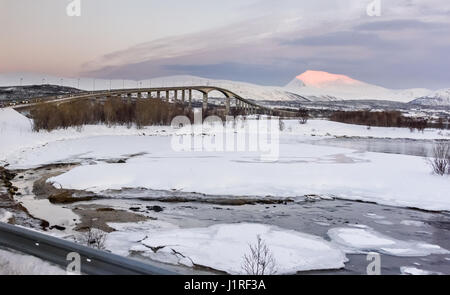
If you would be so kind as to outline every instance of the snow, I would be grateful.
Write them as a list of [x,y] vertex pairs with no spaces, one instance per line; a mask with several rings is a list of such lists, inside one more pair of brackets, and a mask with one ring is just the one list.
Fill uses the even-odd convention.
[[[313,119],[303,126],[296,121],[287,121],[285,131],[280,134],[280,159],[275,162],[262,162],[259,152],[177,152],[172,149],[170,135],[176,131],[168,127],[149,127],[142,130],[124,127],[108,128],[104,126],[85,126],[82,132],[71,129],[49,132],[33,133],[28,119],[11,109],[1,109],[0,114],[0,136],[7,139],[0,142],[0,161],[7,161],[12,169],[33,167],[58,162],[83,162],[91,165],[83,165],[59,176],[49,179],[58,187],[90,190],[96,192],[108,189],[120,189],[126,187],[134,187],[233,196],[260,196],[297,197],[311,194],[328,195],[354,200],[362,200],[397,206],[414,207],[431,210],[450,210],[450,199],[448,193],[450,186],[449,177],[438,177],[430,173],[430,167],[422,157],[356,151],[351,149],[311,145],[308,141],[331,136],[360,136],[406,138],[448,139],[450,135],[430,128],[423,133],[411,133],[408,129],[392,128],[373,128],[369,130],[365,127]],[[99,160],[116,159],[129,159],[124,163],[105,163]],[[213,129],[204,136],[205,141],[218,134]]]
[[356,80],[344,75],[334,74],[321,71],[306,71],[290,82],[285,88],[291,92],[308,98],[317,97],[321,100],[329,100],[329,96],[337,100],[385,100],[403,102],[409,102],[419,97],[426,95],[431,94],[432,90],[422,89],[414,89],[396,90],[388,89]]
[[414,267],[403,266],[400,268],[401,274],[406,275],[442,275],[442,273],[429,271],[420,269]]
[[26,255],[21,254],[0,249],[0,275],[63,275],[67,274],[66,271],[56,266],[50,264],[38,258],[32,256]]
[[293,128],[292,132],[287,131],[288,134],[305,135],[326,136],[341,137],[345,136],[350,137],[381,138],[404,139],[450,139],[450,131],[444,131],[436,129],[425,129],[424,132],[412,132],[407,128],[402,128],[372,127],[369,129],[363,125],[356,125],[323,120],[309,120],[307,124],[302,125],[295,122],[288,122],[286,125],[286,129]]
[[114,249],[122,249],[119,253],[124,254],[123,249],[128,240],[136,241],[146,236],[140,243],[136,243],[130,249],[154,260],[191,267],[197,265],[209,267],[232,274],[243,274],[242,264],[244,255],[249,253],[249,244],[255,244],[258,234],[273,254],[276,264],[277,274],[291,274],[301,271],[323,269],[337,269],[342,268],[347,260],[344,253],[330,243],[319,237],[290,230],[286,230],[275,226],[249,223],[239,223],[235,224],[218,224],[203,228],[167,229],[150,229],[143,233],[129,232],[129,227],[125,227],[126,231],[109,233],[106,245],[113,245]]
[[[123,126],[111,127],[111,128],[104,125],[92,125],[84,126],[81,132],[77,131],[76,128],[61,129],[50,132],[43,131],[37,132],[32,132],[32,121],[11,108],[0,109],[0,163],[11,159],[25,157],[27,153],[34,149],[44,146],[51,142],[63,141],[68,139],[92,137],[104,135],[141,135],[144,131],[133,128],[127,128]],[[52,155],[47,155],[48,160],[52,159]],[[162,129],[149,127],[149,130]],[[58,153],[53,154],[57,157]]]
[[0,222],[6,223],[10,222],[9,221],[13,216],[14,215],[10,212],[4,209],[1,209],[0,207]]
[[403,225],[410,226],[421,227],[425,225],[425,223],[421,221],[409,220],[403,220],[399,223]]
[[333,242],[341,246],[346,253],[367,253],[373,251],[395,256],[403,256],[407,257],[416,256],[426,256],[432,254],[446,254],[450,253],[448,250],[444,249],[437,245],[414,241],[403,241],[392,238],[377,232],[369,228],[361,228],[340,227],[336,228],[333,228],[328,231],[329,236]]
[[426,106],[450,106],[450,89],[442,89],[430,94],[431,93],[428,93],[412,101],[411,103],[414,104]]
[[[396,206],[414,207],[431,210],[450,210],[450,199],[448,193],[450,186],[449,177],[438,177],[430,173],[430,167],[422,157],[364,152],[357,152],[353,150],[289,142],[280,144],[280,159],[275,162],[263,162],[257,153],[243,152],[175,152],[171,150],[169,137],[140,137],[128,136],[125,141],[122,137],[109,137],[104,143],[126,154],[128,146],[141,147],[147,154],[130,159],[125,163],[99,163],[92,165],[79,166],[66,173],[49,179],[58,187],[87,190],[98,192],[109,189],[134,188],[146,188],[160,190],[175,190],[185,192],[197,192],[213,195],[297,197],[311,194],[326,195],[333,195],[340,198],[369,201]],[[58,142],[59,149],[51,149],[64,151],[71,148],[74,154],[80,154],[87,149],[92,140],[81,140]]]

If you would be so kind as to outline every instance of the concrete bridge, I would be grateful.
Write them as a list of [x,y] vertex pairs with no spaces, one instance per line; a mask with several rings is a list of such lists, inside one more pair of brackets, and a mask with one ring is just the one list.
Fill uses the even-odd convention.
[[26,104],[21,104],[14,106],[15,109],[28,108],[36,103],[45,102],[55,102],[62,103],[82,99],[107,99],[115,97],[134,99],[160,99],[168,102],[179,103],[191,108],[193,103],[193,94],[195,91],[201,93],[202,97],[202,106],[203,110],[208,109],[209,94],[216,91],[224,95],[224,99],[225,114],[231,114],[231,110],[234,109],[244,114],[257,114],[274,115],[275,110],[279,116],[292,116],[296,114],[293,111],[279,110],[266,107],[244,98],[229,90],[214,86],[175,86],[173,87],[145,88],[105,90],[100,91],[82,92],[74,94],[36,98],[31,100]]
[[[262,106],[242,97],[231,91],[223,88],[212,86],[180,86],[178,87],[144,88],[116,90],[97,92],[92,92],[88,94],[84,93],[78,96],[93,98],[109,98],[113,97],[128,98],[134,97],[138,99],[144,98],[149,99],[159,99],[183,104],[189,107],[192,107],[193,97],[193,92],[196,91],[202,93],[202,107],[205,111],[208,107],[209,93],[216,91],[224,95],[224,104],[226,114],[230,114],[232,108],[242,110],[247,114],[257,114],[255,113],[271,115],[273,109]],[[73,97],[75,100],[77,97]]]

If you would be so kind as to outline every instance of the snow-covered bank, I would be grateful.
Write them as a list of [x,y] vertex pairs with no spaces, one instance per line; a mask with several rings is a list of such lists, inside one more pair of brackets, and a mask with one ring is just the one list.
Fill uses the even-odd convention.
[[325,120],[309,120],[307,124],[302,125],[295,121],[287,121],[286,128],[287,128],[286,132],[301,135],[330,136],[341,137],[345,136],[348,137],[362,137],[381,138],[404,139],[424,139],[428,140],[439,139],[450,139],[450,130],[426,129],[422,132],[416,131],[412,131],[408,128],[402,128],[374,127],[368,128],[367,126],[342,123]]
[[[209,267],[232,274],[246,274],[242,268],[244,255],[249,254],[249,244],[255,245],[258,234],[272,253],[275,260],[276,274],[290,274],[300,271],[324,269],[337,269],[342,268],[347,260],[344,253],[330,243],[319,237],[273,226],[259,224],[242,223],[238,224],[221,224],[203,228],[152,230],[145,232],[140,232],[141,236],[145,234],[146,238],[127,250],[140,253],[154,260],[189,266],[197,265]],[[111,244],[114,250],[118,248],[116,243],[124,240],[124,236],[131,236],[125,232],[118,231],[108,235],[107,246]],[[119,247],[122,255],[124,249]]]
[[159,134],[160,132],[164,133],[167,127],[149,127],[144,130],[139,130],[135,128],[127,128],[124,126],[117,126],[109,127],[105,125],[91,125],[85,126],[79,131],[75,128],[61,129],[50,132],[43,131],[37,132],[32,132],[32,120],[29,119],[11,108],[0,109],[0,162],[12,163],[34,149],[44,146],[51,142],[62,141],[71,139],[84,138],[108,135],[114,135],[118,136],[125,135]]

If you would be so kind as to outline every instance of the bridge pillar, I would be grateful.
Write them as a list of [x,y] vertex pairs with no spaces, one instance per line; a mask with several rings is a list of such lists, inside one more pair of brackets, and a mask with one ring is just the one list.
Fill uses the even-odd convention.
[[169,94],[170,94],[168,90],[166,92],[166,101],[169,102]]
[[225,112],[227,116],[228,115],[230,114],[230,99],[231,101],[230,97],[227,96],[226,98],[225,105],[225,110],[226,108]]
[[178,98],[178,90],[174,90],[174,101],[177,102]]
[[188,100],[188,107],[191,108],[192,108],[192,89],[189,89]]
[[161,94],[160,91],[157,91],[157,99],[160,99],[161,98]]
[[182,102],[184,106],[185,100],[185,89],[183,89],[182,92]]
[[208,107],[208,95],[209,94],[205,93],[203,95],[203,110],[206,110]]
[[137,93],[137,98],[140,99],[142,98],[142,93],[140,92]]

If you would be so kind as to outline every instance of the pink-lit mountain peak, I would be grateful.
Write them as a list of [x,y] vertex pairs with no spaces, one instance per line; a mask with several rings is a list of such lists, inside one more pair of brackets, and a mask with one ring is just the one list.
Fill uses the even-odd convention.
[[334,74],[322,71],[313,71],[309,70],[296,77],[297,79],[302,81],[306,86],[321,87],[329,85],[336,85],[334,86],[343,85],[350,85],[355,86],[359,85],[364,84],[363,82],[353,79],[345,75]]

